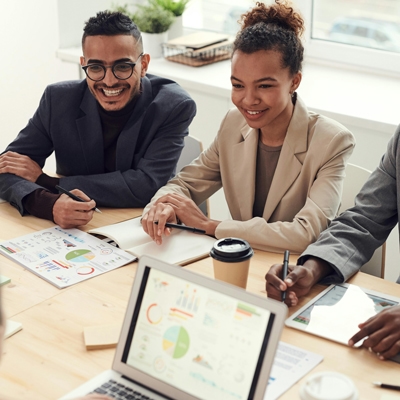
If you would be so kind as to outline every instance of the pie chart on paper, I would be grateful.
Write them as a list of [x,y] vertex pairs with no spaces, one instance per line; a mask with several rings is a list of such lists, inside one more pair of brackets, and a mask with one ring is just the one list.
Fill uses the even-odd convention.
[[68,253],[67,253],[65,257],[68,261],[80,263],[81,262],[87,262],[92,260],[96,257],[95,256],[90,250],[82,249],[78,249],[80,250],[75,250]]

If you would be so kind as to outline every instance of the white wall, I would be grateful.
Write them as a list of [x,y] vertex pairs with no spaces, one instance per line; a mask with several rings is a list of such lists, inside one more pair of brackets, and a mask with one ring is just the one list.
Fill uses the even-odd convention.
[[[0,143],[0,152],[6,147],[26,124],[35,111],[45,87],[49,84],[59,81],[79,78],[78,66],[71,63],[64,62],[56,57],[56,51],[62,45],[66,46],[79,45],[83,31],[84,22],[98,11],[103,10],[121,2],[113,0],[13,0],[2,2],[0,22],[0,35],[2,59],[0,64],[1,82],[2,88],[0,98],[0,124],[1,128]],[[50,169],[54,169],[54,161],[50,160],[46,166]]]
[[2,2],[0,29],[2,59],[0,67],[2,86],[0,101],[0,124],[2,131],[0,137],[0,150],[4,150],[6,146],[26,124],[37,107],[40,97],[46,85],[68,75],[69,70],[75,70],[74,66],[63,63],[55,57],[55,52],[58,46],[58,23],[56,2],[52,0],[19,0],[15,1]]

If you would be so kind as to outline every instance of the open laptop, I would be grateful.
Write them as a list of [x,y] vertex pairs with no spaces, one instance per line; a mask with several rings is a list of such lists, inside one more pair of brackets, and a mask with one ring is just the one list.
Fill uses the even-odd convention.
[[140,258],[112,367],[66,395],[62,399],[73,399],[92,392],[107,393],[118,399],[149,399],[206,400],[225,399],[229,400],[252,399],[263,399],[268,382],[270,372],[287,313],[287,306],[274,300],[252,294],[240,288],[196,274],[181,267],[174,266],[147,256]]

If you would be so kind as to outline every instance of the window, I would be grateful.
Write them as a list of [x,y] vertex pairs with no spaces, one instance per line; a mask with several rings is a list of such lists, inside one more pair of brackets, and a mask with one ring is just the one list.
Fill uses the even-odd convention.
[[306,56],[327,62],[344,63],[351,66],[367,70],[398,76],[400,75],[400,0],[294,0],[307,23],[306,46]]
[[187,28],[194,28],[204,30],[208,30],[228,33],[234,36],[241,26],[238,23],[239,17],[255,4],[254,0],[190,0],[183,16],[183,25]]
[[[292,0],[303,16],[307,24],[305,41],[306,49],[306,57],[327,62],[344,63],[356,67],[368,70],[372,70],[399,76],[400,72],[400,0]],[[254,0],[190,0],[183,17],[184,28],[190,28],[223,32],[235,35],[239,28],[238,21],[241,15],[255,4]],[[266,0],[268,5],[273,0]]]

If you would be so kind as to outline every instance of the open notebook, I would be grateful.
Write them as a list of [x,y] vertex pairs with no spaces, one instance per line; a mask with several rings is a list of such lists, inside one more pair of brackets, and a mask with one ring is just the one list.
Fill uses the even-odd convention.
[[287,307],[282,303],[249,293],[242,289],[148,257],[141,257],[139,263],[115,355],[112,368],[95,377],[62,398],[73,399],[91,392],[106,393],[110,390],[115,398],[133,398],[124,396],[139,392],[147,399],[207,400],[224,399],[231,400],[246,399],[263,400],[287,311]]
[[144,255],[151,255],[156,258],[172,264],[184,265],[207,256],[215,243],[215,239],[205,235],[201,235],[186,231],[176,229],[172,229],[172,234],[168,237],[163,237],[163,244],[157,245],[144,231],[140,222],[140,217],[128,220],[119,223],[92,229],[87,232],[111,239],[122,249],[138,258]]

